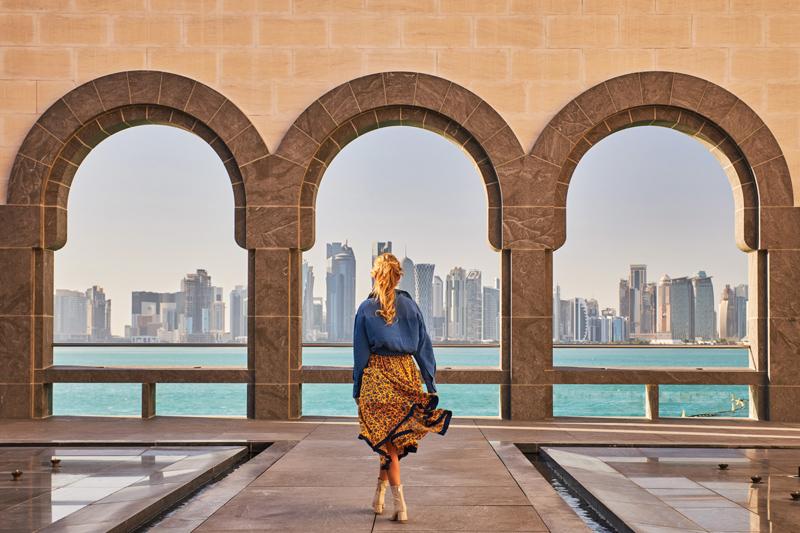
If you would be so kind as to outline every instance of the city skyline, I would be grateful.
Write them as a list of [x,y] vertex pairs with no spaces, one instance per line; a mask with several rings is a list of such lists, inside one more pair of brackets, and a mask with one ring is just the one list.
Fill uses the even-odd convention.
[[[125,130],[103,142],[81,165],[71,190],[67,245],[55,254],[56,288],[83,291],[92,286],[102,286],[118,310],[128,308],[132,291],[174,292],[180,289],[171,281],[200,267],[215,273],[215,283],[225,288],[224,302],[230,306],[228,290],[247,281],[247,253],[233,242],[233,195],[220,159],[203,141],[186,132],[167,127],[145,126]],[[574,173],[569,194],[566,244],[554,253],[553,277],[565,293],[594,296],[603,308],[613,305],[615,289],[605,282],[634,260],[653,265],[658,271],[691,273],[699,268],[714,272],[717,279],[734,286],[747,281],[746,255],[733,244],[733,201],[729,183],[717,161],[697,142],[672,130],[645,127],[622,131],[607,138],[587,153]],[[399,259],[405,250],[419,262],[481,270],[485,279],[499,277],[500,256],[486,244],[485,193],[472,163],[462,151],[438,135],[412,128],[386,128],[357,139],[332,162],[321,185],[317,207],[317,245],[303,254],[318,274],[324,271],[324,243],[346,241],[355,249],[357,265],[356,298],[359,302],[367,296],[371,282],[366,265],[371,261],[371,242],[392,240]],[[125,313],[112,313],[111,333],[121,336],[126,322]],[[315,284],[315,296],[324,297],[324,283]],[[143,206],[158,216],[141,216]],[[446,272],[441,266],[433,273],[443,278]],[[396,150],[398,142],[409,150]]]

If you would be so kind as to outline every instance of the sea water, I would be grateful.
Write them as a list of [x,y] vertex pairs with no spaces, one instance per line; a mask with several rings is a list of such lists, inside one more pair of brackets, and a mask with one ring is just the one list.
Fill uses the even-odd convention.
[[[555,366],[636,367],[748,367],[750,353],[746,348],[616,347],[554,348],[553,358]],[[158,346],[136,347],[54,347],[54,365],[113,366],[245,366],[247,358],[245,346],[193,347]],[[645,416],[645,385],[554,385],[553,390],[554,416]],[[246,384],[157,384],[157,415],[246,416]],[[100,383],[78,384],[56,383],[54,387],[54,415],[116,415],[139,416],[141,412],[141,384],[110,384]],[[747,404],[732,402],[730,398],[748,400],[748,386],[660,386],[660,416],[691,416],[706,415],[748,417]],[[438,386],[441,407],[451,409],[456,416],[499,416],[499,385],[442,385]],[[304,384],[302,388],[302,407],[304,415],[353,416],[357,413],[350,384]],[[468,348],[455,346],[435,349],[438,367],[498,367],[500,362],[499,348]],[[352,349],[339,347],[303,347],[304,365],[347,366],[352,364]]]

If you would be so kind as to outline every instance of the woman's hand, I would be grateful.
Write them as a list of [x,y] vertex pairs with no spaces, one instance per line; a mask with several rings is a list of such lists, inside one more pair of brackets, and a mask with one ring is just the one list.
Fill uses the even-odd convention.
[[356,398],[354,398],[356,404],[360,406],[360,400],[357,396]]

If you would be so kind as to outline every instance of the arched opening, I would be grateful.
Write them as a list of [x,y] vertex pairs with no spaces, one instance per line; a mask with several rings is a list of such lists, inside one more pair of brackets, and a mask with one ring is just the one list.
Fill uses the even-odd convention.
[[[796,214],[789,170],[780,147],[767,126],[745,103],[721,87],[696,77],[670,72],[642,72],[611,79],[584,92],[563,108],[543,130],[526,163],[528,171],[543,176],[541,189],[553,198],[552,225],[540,224],[544,228],[552,227],[552,249],[559,249],[566,240],[566,200],[571,178],[578,164],[589,149],[611,133],[634,126],[657,125],[679,130],[702,142],[721,163],[731,183],[735,206],[735,234],[737,247],[748,253],[748,339],[750,343],[749,367],[712,369],[658,369],[550,367],[552,350],[541,360],[536,356],[526,358],[541,365],[530,379],[530,388],[518,387],[516,398],[512,387],[512,405],[528,390],[534,391],[542,402],[547,402],[552,395],[550,384],[647,384],[646,404],[649,418],[658,418],[658,392],[661,385],[706,385],[733,384],[749,386],[750,416],[761,419],[768,417],[793,418],[782,408],[783,400],[772,402],[773,395],[795,394],[794,383],[788,376],[774,370],[788,363],[789,355],[783,343],[772,343],[789,329],[784,322],[770,317],[793,313],[788,295],[784,296],[770,280],[782,279],[792,255],[784,250],[794,245],[793,232],[786,233],[781,227],[795,223]],[[523,369],[526,363],[525,355],[514,352],[511,359]],[[508,242],[504,234],[504,245],[525,250],[526,241]],[[544,408],[529,416],[546,417],[552,412],[552,404]],[[512,263],[512,272],[518,277],[521,272]],[[552,277],[545,274],[544,278],[551,287]],[[551,312],[548,327],[553,328]]]
[[[240,299],[247,294],[247,253],[234,242],[234,195],[227,178],[227,169],[216,152],[201,138],[175,127],[148,125],[124,130],[104,140],[82,161],[69,188],[69,240],[55,255],[54,365],[155,367],[162,366],[247,366],[245,339],[247,312]],[[246,416],[246,384],[164,383],[156,386],[157,414]],[[55,383],[52,403],[55,415],[139,415],[141,383]],[[223,346],[238,343],[238,347]]]
[[[438,367],[499,367],[500,316],[499,301],[500,256],[487,245],[487,198],[481,174],[469,153],[451,140],[428,130],[386,125],[357,138],[328,163],[316,197],[316,245],[303,253],[304,300],[303,319],[303,364],[307,366],[352,366],[352,349],[330,345],[351,343],[355,310],[372,289],[369,273],[373,259],[382,253],[392,252],[403,264],[404,272],[400,288],[409,292],[420,307],[435,347]],[[499,416],[499,386],[439,384],[440,396],[459,414],[471,416]],[[304,384],[303,389],[303,414],[352,415],[356,413],[349,384]]]
[[[670,128],[646,126],[619,130],[595,144],[584,154],[572,175],[566,203],[567,240],[553,255],[553,365],[569,367],[750,367],[747,345],[748,256],[736,247],[734,195],[724,168],[703,143]],[[644,416],[646,387],[642,385],[554,385],[554,416]],[[747,385],[669,385],[660,387],[660,416],[697,416],[721,413],[725,416],[748,416],[749,391]],[[731,410],[731,396],[740,401]]]
[[[19,345],[9,363],[19,369],[4,387],[18,392],[0,407],[3,415],[12,418],[38,418],[52,415],[54,383],[139,383],[142,388],[142,415],[147,417],[155,415],[155,383],[253,383],[253,361],[248,356],[247,367],[213,369],[202,367],[183,367],[167,370],[154,366],[119,368],[53,365],[54,252],[64,246],[67,240],[67,204],[71,185],[78,168],[90,152],[107,138],[130,127],[150,124],[167,125],[191,132],[208,144],[221,162],[230,182],[235,207],[233,211],[235,242],[244,247],[246,232],[246,203],[245,184],[254,182],[264,169],[252,163],[265,159],[268,152],[259,134],[244,114],[231,102],[209,87],[185,77],[154,71],[130,71],[110,75],[90,81],[66,94],[43,113],[30,130],[20,147],[12,168],[8,185],[8,202],[0,214],[11,225],[5,225],[0,235],[4,246],[17,248],[9,270],[14,276],[29,280],[29,297],[23,303],[30,320],[20,320],[3,333],[3,338]],[[31,338],[24,346],[19,339]]]

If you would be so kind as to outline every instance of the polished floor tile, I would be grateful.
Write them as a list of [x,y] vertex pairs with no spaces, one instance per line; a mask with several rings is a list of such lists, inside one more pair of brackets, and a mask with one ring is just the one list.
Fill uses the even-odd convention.
[[[107,523],[118,526],[157,500],[161,499],[230,457],[232,453],[244,453],[243,447],[193,446],[162,450],[157,447],[79,448],[14,447],[0,450],[0,468],[4,467],[7,472],[18,469],[23,472],[22,479],[14,481],[9,473],[0,480],[0,531],[31,532],[47,527],[54,530],[93,531],[91,524],[105,524],[98,529],[108,530]],[[54,457],[61,459],[60,467],[53,467],[50,461]]]
[[[598,447],[546,447],[542,450],[581,485],[579,489],[587,492],[633,530],[639,532],[698,531],[720,533],[729,532],[800,531],[800,502],[793,501],[788,493],[800,490],[800,479],[791,475],[800,463],[800,450],[774,449],[668,448],[628,448],[622,454]],[[600,462],[603,466],[590,472],[591,461]],[[761,481],[755,484],[750,476],[761,476]],[[729,464],[726,470],[720,470],[719,463]],[[648,460],[642,463],[634,459],[644,457]]]

